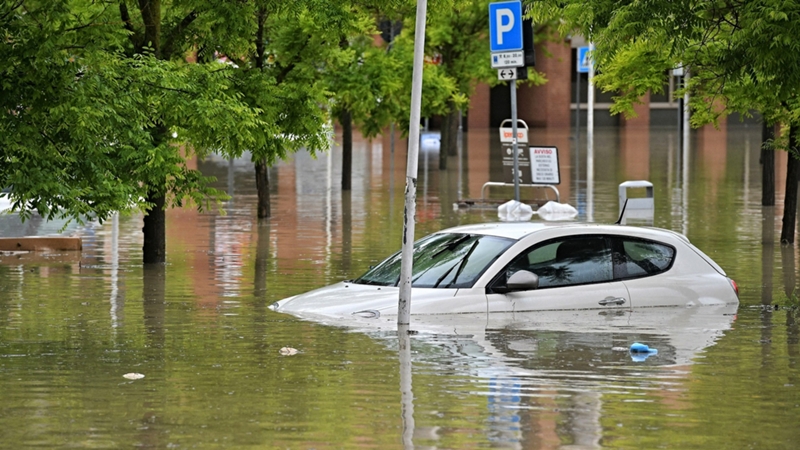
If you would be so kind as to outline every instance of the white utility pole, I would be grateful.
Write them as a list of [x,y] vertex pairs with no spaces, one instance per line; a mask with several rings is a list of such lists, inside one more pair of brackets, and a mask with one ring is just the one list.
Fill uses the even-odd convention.
[[426,20],[427,0],[418,0],[417,6],[412,83],[411,106],[409,131],[404,216],[404,227],[402,241],[397,325],[410,325],[410,302],[412,287],[412,280],[413,250],[415,227],[416,193],[420,132],[419,127],[421,115],[422,77]]
[[[593,202],[594,168],[594,121],[595,99],[595,88],[593,82],[595,71],[593,55],[590,54],[590,66],[588,75],[587,112],[587,221],[593,222]],[[590,44],[590,52],[593,52],[595,48]]]

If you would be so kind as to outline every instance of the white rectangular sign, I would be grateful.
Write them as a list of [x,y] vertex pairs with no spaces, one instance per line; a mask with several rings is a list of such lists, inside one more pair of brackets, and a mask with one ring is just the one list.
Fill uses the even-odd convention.
[[524,67],[524,53],[521,51],[515,51],[513,52],[506,52],[492,53],[491,56],[492,59],[491,63],[491,67],[497,69],[501,68]]
[[529,147],[531,166],[531,175],[533,184],[545,184],[549,185],[560,184],[560,174],[558,158],[558,151],[556,147]]
[[[510,127],[506,128],[500,128],[500,143],[513,143],[513,129]],[[517,144],[528,144],[528,128],[518,127],[517,130]]]
[[517,68],[507,68],[503,69],[497,69],[498,75],[498,79],[501,81],[508,81],[517,79]]

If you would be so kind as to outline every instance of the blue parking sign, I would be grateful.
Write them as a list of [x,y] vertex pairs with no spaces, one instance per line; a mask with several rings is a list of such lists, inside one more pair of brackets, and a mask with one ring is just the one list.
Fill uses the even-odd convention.
[[577,52],[577,63],[576,67],[578,73],[588,73],[592,65],[592,61],[590,57],[590,46],[584,46],[582,47],[578,47]]
[[518,51],[523,50],[522,5],[520,1],[495,2],[489,4],[490,31],[490,52],[501,52]]

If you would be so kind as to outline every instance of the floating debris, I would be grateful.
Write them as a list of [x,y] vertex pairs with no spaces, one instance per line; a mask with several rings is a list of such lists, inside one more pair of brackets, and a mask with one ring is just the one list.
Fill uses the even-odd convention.
[[123,375],[123,379],[124,378],[131,380],[136,380],[141,379],[145,377],[145,375],[140,373],[127,373]]
[[643,362],[649,357],[658,353],[657,349],[649,347],[648,345],[636,342],[631,345],[630,349],[630,353],[631,357],[634,362]]
[[371,309],[367,310],[365,310],[361,311],[353,312],[352,315],[357,316],[364,318],[371,319],[380,317],[380,311]]
[[299,353],[299,350],[296,349],[291,347],[282,347],[279,351],[281,355],[286,356],[291,356],[295,355]]

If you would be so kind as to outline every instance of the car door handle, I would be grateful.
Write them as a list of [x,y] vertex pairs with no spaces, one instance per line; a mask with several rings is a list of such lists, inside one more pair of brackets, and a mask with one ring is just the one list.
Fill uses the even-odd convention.
[[613,297],[609,296],[604,299],[599,301],[599,305],[603,306],[614,305],[621,305],[625,304],[626,300],[625,298],[619,297]]

